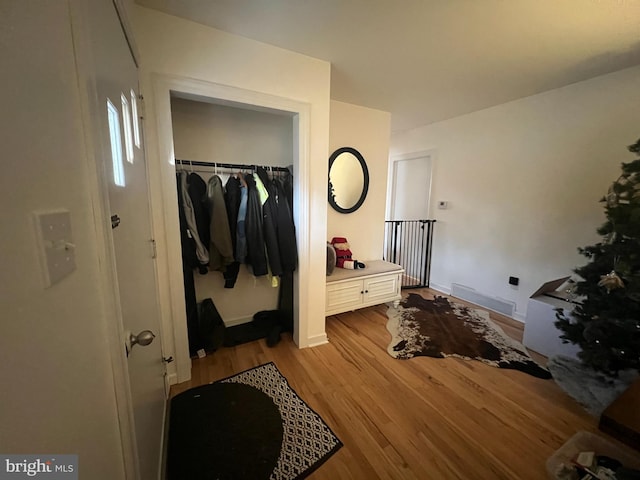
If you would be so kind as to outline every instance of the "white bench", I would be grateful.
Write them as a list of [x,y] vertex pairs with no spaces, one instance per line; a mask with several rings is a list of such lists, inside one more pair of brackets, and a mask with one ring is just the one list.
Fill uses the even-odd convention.
[[397,308],[401,298],[401,281],[404,269],[399,265],[381,260],[364,261],[365,269],[349,269],[335,268],[332,274],[326,277],[326,295],[325,312],[327,316],[392,301]]

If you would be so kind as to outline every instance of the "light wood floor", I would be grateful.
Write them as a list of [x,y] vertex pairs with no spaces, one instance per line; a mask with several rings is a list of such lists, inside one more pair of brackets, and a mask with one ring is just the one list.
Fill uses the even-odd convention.
[[[275,348],[268,348],[263,340],[231,348],[224,348],[203,359],[194,361],[191,381],[172,387],[172,396],[194,386],[211,382],[272,360],[299,395],[324,419],[345,445],[310,477],[314,480],[329,479],[481,479],[538,480],[547,478],[545,463],[548,457],[578,430],[597,431],[597,420],[589,415],[551,380],[542,380],[518,371],[495,368],[476,361],[466,361],[454,358],[440,359],[421,357],[408,360],[396,360],[385,352],[391,336],[386,329],[386,305],[328,317],[326,328],[330,344],[299,350],[287,335]],[[521,324],[492,312],[491,317],[502,325],[507,333],[520,341],[522,334]],[[424,289],[411,291],[427,297],[437,292]]]

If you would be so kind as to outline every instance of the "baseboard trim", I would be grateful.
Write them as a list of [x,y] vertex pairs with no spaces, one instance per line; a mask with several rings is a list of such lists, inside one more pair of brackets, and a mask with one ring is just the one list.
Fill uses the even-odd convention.
[[450,288],[443,285],[436,284],[434,283],[430,283],[429,288],[438,291],[447,295],[451,295],[451,290]]
[[461,284],[453,283],[451,289],[451,295],[469,302],[497,312],[512,318],[515,315],[516,303],[512,301],[488,295],[475,289]]
[[307,347],[310,348],[329,343],[326,333],[325,333],[311,337],[309,337],[307,343]]

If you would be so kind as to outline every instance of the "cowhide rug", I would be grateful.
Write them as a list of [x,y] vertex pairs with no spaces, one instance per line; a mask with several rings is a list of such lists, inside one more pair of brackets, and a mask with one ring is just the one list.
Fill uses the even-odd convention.
[[438,296],[431,300],[426,299],[417,294],[410,293],[397,308],[390,307],[387,313],[388,319],[387,328],[393,337],[387,349],[392,358],[407,359],[417,356],[426,356],[438,358],[453,356],[465,359],[475,359],[492,366],[519,370],[542,379],[552,378],[549,371],[540,366],[531,358],[522,344],[508,337],[500,327],[490,320],[488,312],[471,308]]

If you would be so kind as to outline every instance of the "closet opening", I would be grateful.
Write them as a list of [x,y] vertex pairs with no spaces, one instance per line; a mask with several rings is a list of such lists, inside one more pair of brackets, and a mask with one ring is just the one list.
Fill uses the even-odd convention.
[[[294,276],[299,262],[293,214],[297,206],[293,196],[296,173],[297,149],[297,119],[293,113],[234,102],[197,98],[172,92],[170,102],[178,206],[180,221],[185,299],[185,310],[190,356],[212,354],[217,349],[263,338],[270,345],[289,340],[294,333]],[[263,218],[264,224],[257,221],[256,210]],[[183,205],[187,196],[189,205]]]
[[[298,100],[232,86],[177,76],[158,74],[153,77],[148,93],[153,100],[145,106],[153,110],[149,117],[156,119],[155,128],[149,128],[147,140],[152,151],[149,165],[154,230],[157,240],[157,263],[163,356],[175,360],[167,364],[168,384],[180,383],[191,379],[191,359],[188,340],[182,262],[176,175],[176,158],[197,161],[192,151],[178,157],[174,140],[174,129],[171,103],[186,100],[197,103],[196,108],[208,104],[236,109],[228,113],[240,116],[241,110],[270,114],[268,123],[285,123],[291,136],[291,150],[285,152],[293,165],[293,215],[297,238],[298,264],[293,274],[293,341],[300,348],[328,343],[324,327],[324,311],[317,308],[317,293],[311,290],[324,276],[324,270],[316,269],[312,249],[315,239],[312,235],[312,229],[317,223],[311,212],[311,195],[314,183],[311,177],[311,105]],[[265,162],[245,158],[237,158],[225,163],[259,165]],[[249,130],[239,124],[232,134],[238,143]],[[206,152],[206,161],[211,161],[215,150]],[[202,130],[202,125],[197,123],[194,128]],[[253,299],[244,299],[245,304]],[[275,302],[275,295],[270,301]]]

